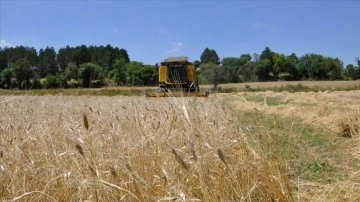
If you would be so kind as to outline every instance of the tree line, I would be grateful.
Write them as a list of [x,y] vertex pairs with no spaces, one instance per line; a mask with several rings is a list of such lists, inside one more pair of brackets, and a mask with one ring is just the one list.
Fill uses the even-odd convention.
[[[47,47],[38,51],[34,48],[23,46],[0,48],[0,88],[17,88],[21,89],[40,88],[98,87],[109,86],[145,86],[156,85],[158,80],[158,64],[147,65],[137,61],[131,61],[126,50],[110,46],[91,46],[79,45],[81,46],[60,48],[57,53],[53,47]],[[360,78],[360,59],[356,58],[357,66],[351,64],[344,67],[341,60],[312,53],[299,57],[294,53],[286,55],[272,51],[268,46],[259,54],[243,54],[238,57],[224,57],[221,61],[215,49],[204,48],[199,60],[194,61],[200,83],[212,84],[216,87],[219,83],[233,83],[259,81],[294,80],[355,80]]]
[[286,55],[272,51],[268,46],[261,53],[260,55],[256,53],[252,55],[248,54],[243,54],[238,57],[224,57],[221,61],[215,50],[206,48],[201,55],[200,60],[193,63],[202,70],[202,73],[200,79],[212,84],[215,86],[220,83],[233,83],[259,81],[272,81],[285,80],[289,81],[312,80],[356,80],[360,78],[360,62],[359,58],[356,58],[357,66],[350,64],[345,67],[343,66],[343,62],[337,58],[328,57],[313,53],[302,55],[304,56],[299,57],[294,53]]
[[145,65],[141,62],[131,61],[126,50],[109,45],[105,46],[88,46],[83,45],[75,47],[70,47],[60,48],[57,53],[53,47],[48,47],[41,49],[37,52],[35,48],[25,47],[26,46],[6,47],[0,50],[0,70],[1,74],[0,85],[3,88],[17,88],[21,89],[36,88],[46,88],[93,87],[100,87],[108,85],[155,85],[157,82],[157,71],[155,67],[151,65]]

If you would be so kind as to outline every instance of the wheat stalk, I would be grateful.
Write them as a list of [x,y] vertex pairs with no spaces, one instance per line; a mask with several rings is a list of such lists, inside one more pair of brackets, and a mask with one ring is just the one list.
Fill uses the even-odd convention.
[[86,130],[90,129],[89,128],[89,124],[87,116],[84,112],[82,115],[83,119],[83,123]]
[[173,153],[176,159],[181,166],[187,170],[189,170],[189,167],[185,162],[176,151],[175,149],[172,149],[172,153]]

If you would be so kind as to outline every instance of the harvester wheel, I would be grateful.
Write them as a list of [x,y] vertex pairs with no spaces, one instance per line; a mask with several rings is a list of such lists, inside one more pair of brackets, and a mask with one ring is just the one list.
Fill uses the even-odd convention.
[[164,88],[158,88],[157,91],[159,93],[165,93],[166,91],[166,89]]

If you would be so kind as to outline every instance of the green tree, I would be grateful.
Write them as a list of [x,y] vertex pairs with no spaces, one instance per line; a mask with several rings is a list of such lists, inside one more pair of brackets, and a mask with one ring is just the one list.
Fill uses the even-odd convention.
[[157,82],[157,72],[155,68],[154,67],[149,65],[146,65],[139,69],[137,73],[138,73],[139,77],[142,81],[142,84],[147,86],[150,85],[155,85]]
[[38,66],[39,75],[42,79],[43,78],[50,74],[51,75],[57,75],[55,74],[59,71],[58,70],[56,62],[56,52],[53,47],[46,47],[45,50],[41,49],[40,48],[39,55],[39,68]]
[[193,64],[196,70],[199,66],[200,68],[201,62],[199,60],[195,60],[193,63]]
[[52,75],[48,75],[45,80],[44,83],[44,87],[47,88],[58,88],[59,86],[59,82],[56,76]]
[[254,73],[259,81],[265,81],[274,80],[275,76],[276,76],[273,68],[274,64],[273,59],[274,54],[269,47],[266,47],[262,52],[258,58],[259,60],[255,66],[254,71]]
[[298,71],[301,76],[305,79],[314,80],[335,80],[342,79],[342,73],[343,63],[337,58],[324,57],[324,56],[317,54],[306,54],[300,58],[299,61],[297,68],[298,66]]
[[272,61],[274,53],[269,47],[265,47],[265,48],[260,55],[260,60],[268,59],[268,60]]
[[57,54],[56,60],[57,66],[58,64],[61,70],[62,71],[66,70],[65,69],[72,60],[73,49],[71,48],[68,45],[64,48],[60,48]]
[[218,85],[219,84],[224,82],[225,80],[226,69],[223,67],[219,65],[217,65],[213,63],[209,63],[207,64],[203,64],[200,66],[201,70],[201,73],[205,79],[206,82],[212,84],[214,89],[217,89]]
[[6,88],[7,89],[12,87],[12,83],[11,81],[13,74],[12,70],[9,68],[5,68],[1,73],[1,84],[2,88]]
[[255,66],[254,71],[254,72],[257,77],[259,81],[266,81],[273,80],[274,77],[272,67],[272,62],[270,59],[266,58],[265,59],[261,59],[259,63]]
[[284,54],[274,53],[273,54],[272,58],[273,64],[273,73],[277,76],[279,74],[287,71],[287,62],[286,58]]
[[118,85],[124,85],[126,82],[126,74],[125,69],[126,61],[124,60],[119,59],[115,59],[114,64],[114,69],[109,72],[109,76],[108,77],[114,81]]
[[128,54],[126,50],[125,49],[121,49],[117,51],[119,56],[120,57],[116,59],[124,60],[126,63],[130,62],[130,59]]
[[252,61],[251,62],[252,58],[250,54],[242,54],[239,59],[240,63],[240,67],[237,73],[239,75],[240,81],[240,82],[244,82],[252,80],[251,79],[252,70],[254,65]]
[[241,67],[241,62],[239,58],[233,57],[227,57],[223,58],[221,63],[224,68],[226,69],[225,80],[228,82],[235,83],[240,82],[239,71]]
[[66,80],[70,81],[70,80],[74,79],[72,80],[77,80],[79,78],[78,75],[78,69],[75,63],[69,63],[65,69],[65,74],[64,72]]
[[340,59],[336,58],[326,57],[323,65],[325,69],[326,75],[325,79],[328,80],[342,80],[343,63]]
[[5,48],[4,51],[6,52],[8,60],[7,61],[9,66],[21,59],[24,59],[28,61],[29,66],[34,67],[36,67],[38,64],[38,57],[37,52],[35,48],[33,48],[22,46],[17,46],[15,47]]
[[318,79],[318,75],[320,75],[320,71],[319,66],[320,68],[321,62],[323,57],[321,55],[312,53],[313,54],[306,54],[299,59],[299,64],[298,62],[297,70],[304,81],[305,80],[316,80]]
[[205,49],[202,53],[200,57],[201,63],[203,64],[212,63],[216,64],[220,64],[220,60],[218,55],[215,50],[207,48],[205,48]]
[[[82,85],[82,87],[88,88],[89,87],[98,87],[102,85],[104,77],[103,76],[103,71],[102,67],[96,64],[90,63],[83,63],[85,64],[81,64],[79,70],[79,77],[81,81]],[[95,82],[96,80],[96,84]]]
[[359,67],[357,67],[352,64],[348,64],[346,67],[345,71],[345,75],[346,77],[351,79],[352,80],[356,80],[360,78],[360,71]]
[[23,58],[18,60],[14,63],[13,62],[11,67],[12,67],[14,75],[16,79],[18,87],[21,89],[21,88],[26,89],[30,87],[30,78],[32,78],[33,74],[30,64],[26,59]]
[[287,78],[284,79],[291,80],[300,80],[301,78],[298,73],[297,71],[297,67],[299,60],[299,59],[294,52],[292,54],[286,57],[286,65],[287,63],[286,71],[289,74]]
[[143,63],[135,61],[134,61],[127,63],[125,67],[126,71],[126,81],[127,85],[133,86],[136,85],[144,85],[144,82],[142,76],[140,75],[143,67],[144,67]]
[[8,61],[8,56],[6,51],[0,47],[0,72],[2,72],[6,67],[7,69]]
[[87,47],[88,46],[82,45],[77,47],[72,52],[72,62],[76,62],[74,63],[78,66],[76,67],[80,67],[81,64],[87,63],[91,61],[91,56],[89,51]]

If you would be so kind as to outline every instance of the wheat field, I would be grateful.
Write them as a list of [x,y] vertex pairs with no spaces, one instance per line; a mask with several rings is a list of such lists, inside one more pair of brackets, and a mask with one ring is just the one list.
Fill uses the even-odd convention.
[[247,139],[240,129],[238,117],[230,107],[224,106],[218,98],[203,99],[193,98],[170,98],[150,99],[143,97],[40,96],[0,96],[0,200],[5,201],[294,201],[286,169],[274,162],[270,162],[248,144]]
[[359,136],[360,122],[360,91],[346,91],[302,92],[294,93],[265,91],[267,92],[242,92],[222,94],[213,94],[208,98],[155,98],[116,96],[111,97],[97,96],[32,96],[25,95],[13,96],[0,96],[0,201],[218,201],[360,201],[360,140]]

